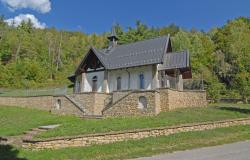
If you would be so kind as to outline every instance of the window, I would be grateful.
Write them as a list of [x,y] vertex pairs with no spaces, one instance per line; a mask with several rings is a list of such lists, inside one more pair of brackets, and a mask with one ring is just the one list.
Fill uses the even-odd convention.
[[138,89],[145,89],[145,83],[144,74],[140,74],[139,77],[139,86],[140,88]]
[[146,97],[142,96],[140,96],[139,99],[138,103],[138,107],[139,109],[143,109],[147,108],[147,101]]
[[56,108],[58,111],[61,107],[61,99],[57,99],[56,102]]
[[92,92],[96,92],[97,90],[97,79],[98,81],[97,76],[94,76],[92,79]]
[[117,77],[117,89],[118,91],[121,90],[121,77]]

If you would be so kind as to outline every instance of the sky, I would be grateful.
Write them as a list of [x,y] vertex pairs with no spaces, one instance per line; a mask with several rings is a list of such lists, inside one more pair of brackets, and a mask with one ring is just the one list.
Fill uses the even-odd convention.
[[109,31],[113,23],[118,23],[125,29],[129,26],[135,26],[136,19],[141,21],[149,26],[160,27],[173,23],[183,28],[188,29],[194,28],[207,31],[212,28],[221,26],[227,22],[227,20],[241,16],[250,17],[250,0],[0,0],[0,15],[3,14],[7,23],[12,24],[19,25],[21,21],[31,19],[36,28],[54,27],[58,29],[73,31],[81,31],[89,34],[94,33],[98,34]]

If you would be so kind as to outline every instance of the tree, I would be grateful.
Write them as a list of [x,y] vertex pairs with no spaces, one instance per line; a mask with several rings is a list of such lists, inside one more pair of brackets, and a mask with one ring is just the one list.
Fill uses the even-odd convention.
[[170,34],[171,36],[175,36],[180,30],[180,28],[176,25],[173,23],[168,26],[164,27],[159,30],[159,33],[162,37],[162,35],[166,35]]

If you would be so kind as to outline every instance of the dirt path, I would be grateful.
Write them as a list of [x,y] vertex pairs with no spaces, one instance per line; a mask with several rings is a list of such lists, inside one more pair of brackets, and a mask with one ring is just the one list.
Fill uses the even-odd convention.
[[53,125],[41,126],[37,128],[33,128],[29,130],[24,132],[24,134],[16,136],[6,136],[0,137],[0,144],[5,145],[9,144],[17,146],[21,146],[23,142],[23,140],[32,140],[34,136],[39,134],[43,132],[45,132],[51,129],[53,129],[61,125],[55,124],[57,125]]

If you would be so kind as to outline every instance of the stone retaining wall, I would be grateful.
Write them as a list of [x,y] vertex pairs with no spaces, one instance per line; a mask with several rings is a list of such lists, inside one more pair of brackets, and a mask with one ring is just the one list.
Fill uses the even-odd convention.
[[[83,116],[83,112],[76,107],[71,101],[64,96],[54,96],[53,99],[53,105],[51,109],[51,112],[55,114],[62,115],[68,115]],[[58,100],[60,100],[61,105],[57,107]]]
[[36,96],[32,97],[0,97],[0,105],[15,106],[25,107],[29,108],[33,108],[37,109],[50,111],[51,110],[54,103],[53,96]]
[[[206,93],[205,91],[180,91],[167,88],[163,88],[155,90],[147,90],[119,91],[113,92],[113,104],[109,107],[104,109],[103,115],[108,116],[120,116],[141,115],[156,115],[161,112],[165,112],[179,108],[196,107],[203,107],[207,106]],[[145,108],[141,109],[138,104],[139,104],[139,97],[145,97],[147,102],[147,106]]]
[[[168,106],[168,110],[173,110],[178,108],[195,107],[202,107],[207,106],[206,93],[205,91],[193,91],[195,90],[189,91],[181,91],[169,89],[167,91],[168,96],[167,100],[168,100],[167,104]],[[166,96],[163,96],[162,94],[162,96],[164,100]],[[164,104],[161,106],[164,107]],[[162,92],[164,92],[163,90]]]
[[[63,115],[73,115],[82,116],[83,114],[75,105],[64,96],[31,96],[29,97],[0,97],[0,105],[13,106],[15,106],[29,108],[42,110],[49,111],[56,114]],[[60,106],[56,106],[58,102],[56,101],[60,100]]]
[[55,149],[59,148],[72,147],[89,146],[95,144],[106,144],[111,143],[128,140],[139,139],[150,137],[163,136],[184,132],[195,131],[199,131],[213,129],[217,128],[233,126],[238,125],[250,125],[250,119],[235,119],[231,120],[228,120],[212,122],[201,123],[181,125],[177,126],[166,127],[146,129],[142,129],[126,131],[118,132],[113,132],[98,134],[94,134],[86,135],[71,137],[53,138],[44,140],[28,140],[24,141],[22,147],[29,149],[35,150],[44,149]]
[[[116,99],[115,103],[114,101],[111,107],[103,111],[103,115],[106,116],[120,116],[139,115],[155,115],[156,102],[155,99],[155,92],[157,91],[151,90],[149,91],[140,91],[124,92],[124,96],[123,94],[119,94],[119,92],[113,93],[116,95],[120,95],[118,96],[122,98],[121,99],[117,99],[116,97]],[[147,106],[144,108],[138,108],[139,98],[140,97],[145,97],[147,101]]]
[[[145,115],[155,115],[161,112],[164,112],[178,108],[193,107],[202,107],[207,105],[206,96],[206,91],[179,91],[166,88],[154,90],[142,90],[120,91],[116,91],[111,94],[94,92],[82,93],[67,96],[69,97],[62,96],[51,96],[17,97],[0,97],[0,105],[18,106],[22,106],[30,108],[33,108],[50,111],[53,113],[65,115],[72,115],[83,116],[84,114],[76,103],[72,103],[72,98],[76,102],[80,104],[92,115],[117,116]],[[139,101],[140,97],[144,97],[146,99],[146,103],[145,107],[141,108]],[[107,107],[105,103],[108,97],[112,97],[112,104],[108,104]]]

